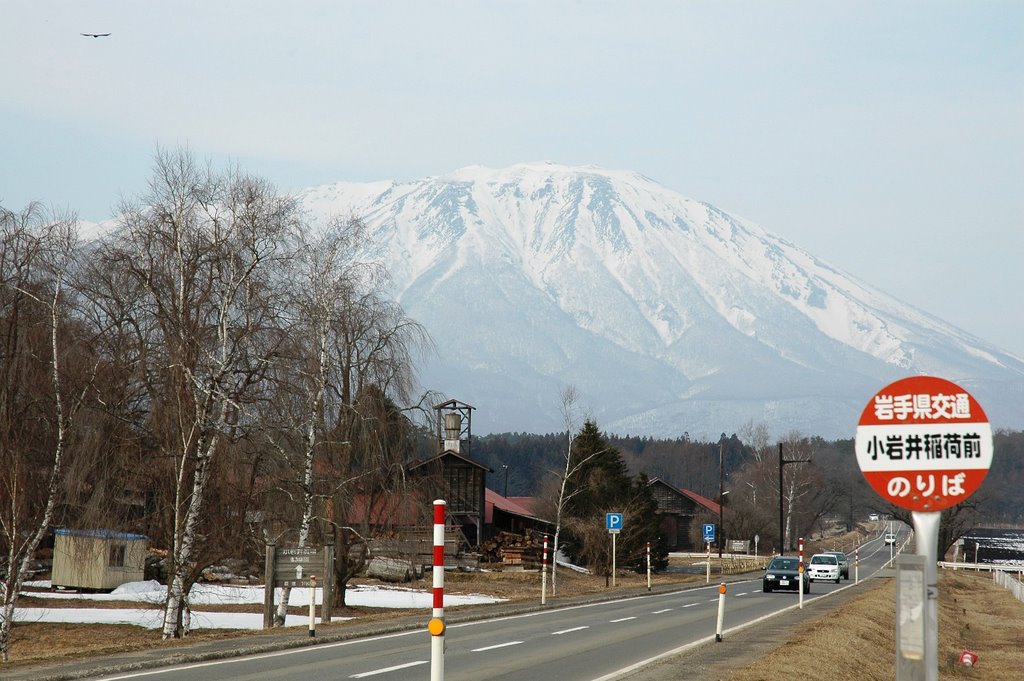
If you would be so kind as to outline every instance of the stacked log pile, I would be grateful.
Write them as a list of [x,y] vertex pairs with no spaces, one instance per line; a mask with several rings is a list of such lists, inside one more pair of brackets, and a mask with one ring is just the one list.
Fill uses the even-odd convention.
[[520,567],[526,570],[539,570],[541,566],[543,546],[543,536],[538,533],[532,532],[525,535],[502,531],[482,543],[480,547],[481,564],[499,565],[503,567]]

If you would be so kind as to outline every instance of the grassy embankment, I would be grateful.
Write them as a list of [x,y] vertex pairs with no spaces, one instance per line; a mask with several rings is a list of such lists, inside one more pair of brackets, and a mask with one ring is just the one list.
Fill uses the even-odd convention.
[[[895,580],[884,580],[839,610],[808,621],[807,626],[769,654],[728,677],[726,681],[776,681],[780,679],[831,678],[864,681],[892,681],[895,677]],[[939,572],[939,679],[988,679],[1004,681],[1024,678],[1024,604],[1015,599],[1009,591],[995,584],[988,572],[950,571]],[[973,669],[959,665],[959,657],[966,648],[980,655],[978,664]]]

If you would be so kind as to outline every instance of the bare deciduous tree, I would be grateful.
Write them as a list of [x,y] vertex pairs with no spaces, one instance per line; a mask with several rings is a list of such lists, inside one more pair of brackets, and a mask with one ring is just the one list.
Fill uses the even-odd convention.
[[[73,269],[76,250],[76,218],[69,216],[50,217],[35,203],[17,214],[0,207],[0,320],[3,342],[0,360],[0,488],[4,502],[0,512],[0,657],[6,663],[14,613],[23,582],[31,573],[31,565],[37,548],[53,525],[65,489],[69,441],[73,435],[75,419],[85,401],[96,366],[76,367],[74,331],[66,329],[69,315],[66,287]],[[68,364],[73,366],[77,375],[68,379]]]
[[138,201],[123,204],[117,233],[102,244],[96,263],[123,287],[107,286],[108,296],[136,295],[118,307],[131,311],[138,341],[138,371],[147,396],[148,428],[161,456],[173,464],[170,574],[163,631],[164,639],[186,634],[183,619],[188,592],[202,566],[195,564],[202,538],[199,529],[215,457],[247,424],[247,409],[266,374],[283,336],[277,315],[281,306],[277,296],[287,255],[282,248],[298,214],[293,201],[279,197],[268,184],[233,170],[220,174],[199,166],[187,151],[158,152],[148,190]]

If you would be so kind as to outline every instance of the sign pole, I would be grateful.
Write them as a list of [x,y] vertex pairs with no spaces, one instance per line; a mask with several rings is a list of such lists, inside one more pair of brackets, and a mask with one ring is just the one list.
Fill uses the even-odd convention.
[[266,545],[265,556],[265,583],[264,606],[264,615],[263,628],[268,629],[273,627],[274,594],[275,590],[274,580],[275,566],[276,546],[274,542],[270,542]]
[[[920,593],[912,582],[924,585],[923,631],[919,629],[915,641],[908,626],[906,640],[897,644],[897,670],[913,661],[923,662],[924,681],[938,681],[937,561],[940,512],[963,502],[977,490],[989,471],[994,453],[991,426],[984,411],[971,394],[955,383],[933,376],[912,376],[887,385],[868,402],[858,422],[855,447],[858,464],[868,483],[883,499],[912,513],[918,556],[911,560],[901,555],[902,574],[897,570],[897,582],[907,581],[906,594]],[[916,576],[909,562],[921,566]],[[890,564],[896,546],[890,545]],[[909,618],[915,609],[905,608]]]
[[706,565],[706,583],[710,583],[710,571],[711,559],[710,542],[706,542],[706,554],[707,558]]
[[941,512],[920,512],[914,511],[912,515],[917,547],[917,555],[924,556],[924,572],[927,598],[925,606],[926,613],[924,647],[925,681],[938,681],[938,627],[937,604],[938,597],[937,578],[937,557],[938,537]]
[[616,582],[616,537],[617,533],[611,533],[612,541],[612,567],[611,584],[614,589]]

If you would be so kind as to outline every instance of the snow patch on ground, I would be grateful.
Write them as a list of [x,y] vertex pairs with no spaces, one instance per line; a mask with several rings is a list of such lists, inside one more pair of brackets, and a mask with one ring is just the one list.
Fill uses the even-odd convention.
[[[162,626],[162,609],[157,607],[163,603],[166,595],[166,587],[155,580],[123,584],[109,593],[81,593],[69,591],[56,591],[45,594],[46,598],[98,603],[114,601],[143,603],[150,607],[112,609],[100,607],[66,608],[17,608],[14,619],[20,622],[51,622],[129,624],[155,629]],[[220,628],[235,629],[261,629],[264,618],[261,613],[223,613],[200,610],[203,606],[263,604],[265,589],[261,586],[247,586],[195,584],[188,599],[193,609],[191,628],[196,629]],[[356,607],[430,609],[432,605],[432,591],[411,588],[373,585],[350,585],[346,591],[346,604]],[[445,606],[498,603],[507,599],[475,594],[465,595],[445,594]],[[289,606],[309,606],[309,589],[291,589]],[[286,626],[308,626],[308,616],[288,615]],[[26,587],[50,589],[50,581],[25,582]],[[316,591],[316,603],[322,603],[322,589]],[[27,596],[40,596],[39,592],[22,592]],[[334,618],[339,621],[352,618]],[[281,599],[279,591],[275,601]]]

